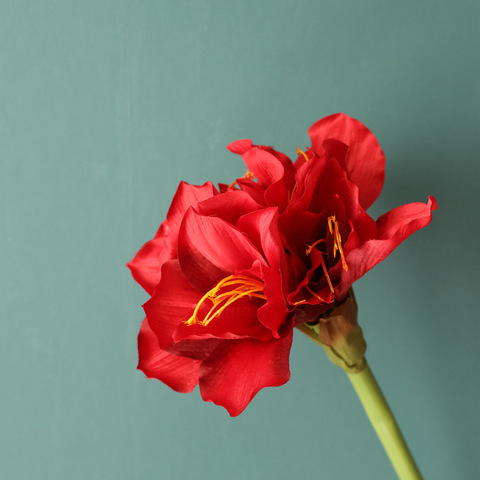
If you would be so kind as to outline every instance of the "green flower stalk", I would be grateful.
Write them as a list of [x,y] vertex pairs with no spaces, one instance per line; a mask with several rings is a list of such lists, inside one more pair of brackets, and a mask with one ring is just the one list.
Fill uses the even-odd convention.
[[317,322],[310,324],[304,323],[296,327],[323,348],[330,360],[345,371],[357,394],[373,427],[377,434],[400,480],[422,480],[421,475],[390,408],[376,380],[365,359],[366,343],[361,329],[357,322],[357,305],[352,289],[348,296],[342,304],[319,318]]

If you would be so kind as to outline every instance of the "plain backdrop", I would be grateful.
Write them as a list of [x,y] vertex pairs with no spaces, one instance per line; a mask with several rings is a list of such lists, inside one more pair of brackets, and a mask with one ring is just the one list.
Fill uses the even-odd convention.
[[136,371],[136,338],[147,295],[132,279],[124,264],[155,233],[181,180],[200,185],[209,180],[228,183],[245,172],[241,159],[224,149],[229,142],[246,137],[290,154],[309,145],[307,129],[315,120],[339,111],[361,120],[374,132],[387,156],[385,190],[370,211],[374,218],[395,206],[436,196],[439,206],[431,225],[415,234],[355,285],[360,320],[369,346],[367,356],[427,480],[480,479],[480,414],[478,286],[480,82],[480,4],[476,1],[294,0],[231,1],[209,0],[71,0],[17,1],[0,0],[0,240],[1,244],[0,359],[0,478],[7,480],[92,480],[261,479],[390,480],[396,477],[345,375],[309,340],[296,331],[291,354],[291,380],[286,386],[262,390],[241,416],[232,419],[224,409],[201,400],[198,390],[184,396]]

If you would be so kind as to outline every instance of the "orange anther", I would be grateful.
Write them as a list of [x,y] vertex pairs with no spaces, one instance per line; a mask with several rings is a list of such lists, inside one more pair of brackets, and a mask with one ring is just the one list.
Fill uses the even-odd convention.
[[331,280],[329,276],[327,268],[322,254],[321,259],[321,265],[324,272],[325,277],[327,281],[329,287],[332,293],[335,293],[334,290]]
[[339,231],[339,224],[336,220],[335,215],[328,217],[328,227],[330,235],[333,237],[333,255],[335,259],[338,250],[342,261],[342,265],[345,271],[348,271],[348,268],[342,246],[342,240],[341,235]]
[[302,304],[306,302],[306,299],[301,300],[296,302],[293,302],[293,305],[297,305]]
[[[247,169],[244,175],[240,178],[252,179],[251,180],[255,179],[255,177],[253,173]],[[236,179],[235,181],[231,183],[228,187],[228,189],[233,189],[238,183]]]
[[306,153],[303,151],[297,146],[297,147],[296,151],[297,155],[303,155],[303,156],[308,163],[309,159]]
[[315,297],[321,301],[324,302],[327,301],[321,297],[311,289],[307,286],[305,286],[306,290],[310,293]]
[[316,246],[317,245],[321,243],[326,243],[326,240],[324,239],[320,239],[315,242],[306,249],[306,253],[308,256],[311,252]]
[[341,236],[339,231],[338,222],[336,222],[335,225],[335,244],[340,254],[341,259],[342,261],[342,265],[345,271],[348,271],[348,265],[347,265],[342,246],[341,241]]
[[[243,275],[231,275],[223,279],[204,295],[197,304],[191,317],[185,323],[190,326],[196,324],[207,326],[212,320],[220,315],[229,305],[242,298],[247,296],[259,298],[266,300],[266,297],[263,292],[263,282],[259,280]],[[206,300],[213,304],[203,320],[198,318],[199,310]],[[232,289],[228,289],[230,287],[235,287]],[[222,292],[226,288],[228,290]]]

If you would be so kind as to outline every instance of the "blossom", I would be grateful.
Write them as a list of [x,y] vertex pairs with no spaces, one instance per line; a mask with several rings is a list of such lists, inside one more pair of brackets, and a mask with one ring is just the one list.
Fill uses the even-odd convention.
[[288,359],[293,333],[293,323],[286,306],[287,287],[283,280],[287,277],[286,257],[278,230],[278,210],[274,208],[262,208],[244,192],[232,190],[220,193],[209,183],[199,187],[181,183],[165,220],[154,239],[147,243],[128,265],[136,279],[152,297],[144,305],[146,316],[139,335],[139,368],[149,377],[158,378],[178,392],[190,392],[198,383],[203,398],[224,406],[233,415],[238,415],[262,387],[283,385],[290,377]]
[[[128,265],[134,277],[151,297],[144,305],[146,317],[138,334],[139,367],[149,378],[157,378],[178,392],[190,392],[198,385],[203,399],[224,406],[232,416],[240,414],[260,389],[284,384],[289,378],[289,354],[294,326],[315,321],[328,322],[327,312],[344,302],[353,283],[381,261],[412,233],[430,222],[436,203],[432,196],[427,204],[414,203],[395,208],[374,221],[365,211],[376,200],[383,186],[385,157],[375,137],[363,124],[343,114],[336,114],[316,122],[309,130],[311,147],[297,151],[298,158],[293,163],[288,156],[269,147],[254,144],[249,140],[240,140],[228,145],[229,150],[242,156],[247,168],[246,174],[229,185],[221,184],[217,190],[210,182],[198,187],[181,182],[165,220],[152,240],[147,242]],[[347,336],[355,327],[353,322],[338,329],[325,330],[327,341],[335,342],[337,335]]]
[[[412,233],[428,224],[437,205],[432,196],[427,203],[413,203],[398,207],[381,216],[376,222],[365,211],[377,198],[383,187],[385,163],[384,154],[372,132],[360,122],[343,114],[335,114],[318,121],[308,130],[312,146],[304,151],[297,149],[298,159],[293,163],[269,147],[255,146],[248,140],[237,141],[227,147],[233,152],[241,155],[253,175],[260,179],[255,185],[251,179],[239,180],[239,188],[249,193],[266,207],[276,206],[279,210],[279,228],[287,255],[289,267],[289,285],[288,304],[295,308],[296,322],[314,321],[323,313],[338,305],[345,299],[352,284],[382,260]],[[268,176],[264,173],[268,164]]]

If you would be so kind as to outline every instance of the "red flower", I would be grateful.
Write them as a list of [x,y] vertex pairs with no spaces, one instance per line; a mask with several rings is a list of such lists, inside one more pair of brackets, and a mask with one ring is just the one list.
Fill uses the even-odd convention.
[[319,121],[309,129],[312,147],[299,153],[295,164],[285,155],[269,147],[255,146],[248,140],[235,141],[228,149],[242,155],[248,169],[247,174],[230,185],[221,185],[218,192],[210,182],[198,188],[181,182],[165,221],[154,238],[143,247],[129,264],[133,276],[151,296],[144,306],[146,314],[139,336],[139,368],[149,377],[158,378],[175,390],[189,393],[198,383],[203,398],[225,407],[233,415],[238,415],[262,387],[283,385],[289,378],[288,360],[294,324],[315,320],[323,313],[344,300],[352,283],[387,256],[399,243],[416,230],[428,224],[436,204],[432,196],[428,204],[416,203],[397,208],[382,216],[375,222],[365,211],[381,192],[384,174],[384,155],[372,133],[358,121],[338,113]]
[[435,199],[431,196],[427,204],[413,203],[394,209],[380,217],[376,222],[366,213],[366,209],[376,200],[383,186],[385,160],[384,155],[374,135],[361,122],[342,114],[335,114],[318,121],[309,130],[312,146],[305,151],[297,149],[298,157],[293,165],[286,157],[268,147],[254,146],[247,139],[235,142],[227,147],[235,153],[241,154],[247,166],[259,180],[256,184],[249,178],[238,182],[239,187],[254,197],[257,202],[269,207],[277,206],[279,210],[279,228],[287,254],[290,267],[288,305],[295,306],[296,323],[315,320],[318,316],[344,300],[352,284],[382,260],[412,233],[430,222],[433,210],[437,208]]
[[151,294],[151,298],[144,306],[146,314],[139,336],[139,368],[149,377],[158,378],[175,390],[189,393],[198,383],[204,399],[224,406],[233,415],[238,415],[262,387],[283,385],[289,378],[288,356],[292,339],[293,321],[287,315],[286,299],[287,291],[284,280],[287,276],[286,258],[278,229],[278,212],[276,208],[262,208],[242,191],[228,191],[219,195],[211,184],[196,187],[181,183],[166,219],[155,238],[146,244],[128,265],[137,281]]

